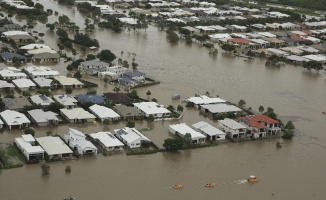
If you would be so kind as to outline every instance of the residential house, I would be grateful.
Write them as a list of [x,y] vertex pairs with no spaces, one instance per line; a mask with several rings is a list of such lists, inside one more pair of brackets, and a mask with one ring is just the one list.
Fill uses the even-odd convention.
[[60,75],[61,74],[57,71],[52,70],[50,67],[43,67],[33,66],[29,66],[24,69],[31,78],[52,78],[56,77]]
[[265,115],[251,115],[247,116],[238,118],[238,120],[248,126],[248,128],[251,132],[253,137],[257,138],[261,138],[266,137],[266,133],[273,135],[276,135],[281,133],[281,129],[279,126],[279,122]]
[[167,109],[163,106],[165,105],[160,105],[155,102],[142,102],[138,103],[134,103],[134,107],[140,111],[145,117],[149,117],[151,114],[154,118],[158,119],[159,118],[166,118],[170,117],[171,112]]
[[98,73],[98,77],[102,78],[106,78],[105,77],[110,79],[111,80],[116,80],[121,77],[122,77],[122,75],[126,72],[126,68],[121,66],[111,66],[113,67],[108,67],[107,66],[106,71],[103,71]]
[[139,72],[140,71],[135,71],[133,72],[125,72],[122,76],[122,77],[118,79],[119,84],[127,86],[134,87],[141,84],[145,82],[145,73]]
[[82,123],[91,122],[95,121],[95,116],[87,111],[86,111],[82,108],[76,108],[68,109],[64,108],[66,109],[60,109],[60,112],[61,114],[68,122],[73,123]]
[[45,152],[42,148],[42,147],[35,145],[35,140],[33,136],[29,134],[25,134],[27,135],[22,135],[21,137],[15,138],[15,143],[18,148],[23,154],[27,162],[38,162],[42,160],[44,160],[44,152]]
[[224,132],[213,126],[206,122],[202,121],[197,123],[196,123],[192,125],[192,128],[197,131],[206,136],[206,138],[207,138],[212,141],[219,140],[224,140],[226,135]]
[[30,120],[38,126],[41,127],[46,126],[57,125],[59,122],[58,114],[53,112],[49,111],[46,112],[40,109],[35,109],[33,110],[27,111],[27,112],[29,116]]
[[48,46],[43,44],[31,43],[33,44],[30,44],[20,47],[20,49],[27,50],[31,50],[43,48],[46,49],[46,48],[48,49],[52,49]]
[[318,53],[319,51],[319,50],[309,46],[297,46],[296,48],[303,51],[308,53],[312,53],[313,54],[314,53]]
[[212,115],[216,115],[222,113],[232,113],[236,114],[242,111],[243,110],[233,105],[228,104],[224,104],[222,103],[220,104],[213,104],[203,105],[201,106],[201,110],[206,113],[208,113]]
[[65,94],[61,94],[63,95],[54,95],[53,98],[58,102],[64,106],[64,107],[69,109],[74,108],[78,107],[77,106],[78,101],[73,96]]
[[119,139],[126,145],[130,148],[138,148],[142,146],[149,146],[149,145],[151,141],[145,136],[136,129],[134,128],[125,127],[125,128],[118,129],[114,130],[115,134],[115,136]]
[[177,124],[169,125],[169,132],[175,135],[177,135],[183,138],[188,132],[191,136],[191,139],[193,144],[201,144],[205,142],[206,136],[188,126],[184,123],[179,123],[181,124]]
[[107,101],[111,101],[114,104],[125,104],[125,105],[129,104],[134,100],[126,94],[125,93],[117,92],[119,93],[109,92],[108,93],[104,93],[103,95]]
[[23,28],[21,25],[13,23],[14,24],[7,24],[3,26],[6,30],[7,31],[21,31]]
[[212,98],[205,95],[199,95],[201,96],[190,97],[185,101],[192,103],[195,107],[200,108],[201,105],[214,104],[223,103],[227,102],[225,100],[218,98]]
[[132,120],[139,119],[143,116],[141,112],[135,108],[134,107],[130,107],[125,105],[115,105],[114,108],[115,111],[120,115],[122,119],[127,120]]
[[1,58],[5,61],[3,62],[7,62],[10,63],[14,62],[14,59],[18,59],[17,60],[19,59],[20,63],[24,63],[27,62],[27,58],[26,57],[19,54],[14,53],[10,52],[2,52],[4,53],[0,53]]
[[228,43],[242,47],[249,47],[250,40],[243,38],[232,38],[227,40],[228,42]]
[[24,97],[21,97],[17,98],[12,98],[14,99],[8,98],[3,98],[3,101],[5,105],[5,109],[12,110],[20,112],[20,111],[24,111],[24,107],[26,106],[30,106],[32,105],[28,99]]
[[109,119],[111,121],[116,121],[120,119],[120,115],[116,113],[116,112],[109,108],[104,106],[100,106],[100,105],[95,104],[89,107],[90,112],[94,114],[99,120],[103,122],[105,119]]
[[24,73],[22,73],[20,69],[16,69],[15,67],[8,67],[0,69],[0,77],[5,80],[22,79],[28,78],[26,77],[28,76]]
[[16,111],[10,110],[6,110],[0,113],[1,118],[6,125],[7,125],[9,129],[18,128],[25,128],[29,127],[31,122],[30,121],[25,115]]
[[41,88],[45,88],[49,89],[55,86],[51,84],[53,83],[53,80],[52,79],[44,78],[34,78],[33,81],[37,86],[37,87]]
[[101,147],[106,151],[110,151],[123,150],[124,144],[111,133],[109,132],[99,132],[90,134],[89,135],[93,140],[94,141],[100,144]]
[[47,107],[52,103],[54,103],[54,100],[53,100],[49,97],[45,95],[41,94],[37,94],[39,95],[34,95],[30,97],[32,103],[33,103],[37,105],[39,105],[43,107]]
[[37,48],[39,49],[28,50],[27,52],[30,57],[31,55],[31,61],[34,62],[40,63],[49,62],[58,62],[60,58],[60,56],[55,50],[48,48]]
[[105,102],[104,97],[102,96],[97,95],[93,94],[80,94],[76,95],[76,100],[77,98],[78,102],[83,103],[87,103],[100,104],[104,104]]
[[225,120],[219,120],[218,123],[219,126],[221,131],[225,132],[228,137],[233,139],[242,138],[246,136],[247,132],[247,127],[242,124],[239,123],[234,120],[227,118],[223,119]]
[[53,78],[58,81],[60,85],[64,88],[68,87],[77,88],[81,88],[83,87],[83,83],[76,79],[77,78],[72,78],[64,76],[58,76]]
[[12,91],[13,90],[15,86],[11,83],[6,82],[8,81],[0,80],[0,90],[7,91]]
[[53,160],[62,159],[68,158],[68,159],[72,157],[73,152],[64,142],[60,137],[47,136],[45,137],[36,138],[37,143],[44,149],[49,158],[49,159]]
[[78,70],[80,71],[84,71],[91,75],[98,75],[99,72],[105,71],[107,70],[105,69],[109,67],[109,63],[103,62],[99,60],[95,59],[96,60],[92,60],[81,62],[79,66],[78,65]]
[[65,141],[68,145],[70,147],[80,155],[93,154],[97,154],[97,147],[94,146],[91,142],[86,140],[86,135],[81,132],[75,129],[69,128],[69,132],[66,134],[64,134],[64,139]]
[[2,36],[12,40],[19,46],[27,45],[25,44],[30,42],[35,40],[36,39],[27,32],[21,31],[7,31],[2,33]]
[[293,55],[286,56],[287,59],[293,62],[298,63],[308,62],[310,60],[308,59],[300,56],[294,55]]
[[36,89],[36,84],[32,81],[29,79],[16,79],[12,80],[13,84],[18,88],[23,91],[31,90]]

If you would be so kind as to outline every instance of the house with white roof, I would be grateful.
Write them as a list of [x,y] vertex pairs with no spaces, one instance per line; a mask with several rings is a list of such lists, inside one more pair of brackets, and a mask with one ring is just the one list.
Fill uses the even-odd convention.
[[102,148],[106,151],[110,151],[123,150],[124,144],[111,133],[109,132],[99,132],[90,134],[89,135],[93,140],[94,141],[101,145]]
[[109,119],[111,121],[115,121],[120,119],[120,115],[113,110],[107,107],[96,104],[93,105],[89,107],[90,112],[94,114],[99,120],[103,122],[105,119]]
[[211,114],[211,115],[215,115],[221,113],[235,113],[235,114],[242,111],[243,110],[233,105],[221,103],[222,104],[215,104],[201,105],[201,109],[203,112]]
[[194,144],[200,144],[205,142],[206,136],[197,131],[196,131],[184,123],[179,123],[181,124],[177,124],[169,125],[169,132],[175,135],[177,135],[183,138],[188,132],[191,136],[192,142]]
[[213,141],[218,140],[224,140],[226,135],[224,132],[213,126],[206,122],[202,121],[197,123],[196,123],[192,125],[192,128],[197,131],[201,133],[206,136],[209,140]]
[[27,112],[29,117],[33,123],[40,127],[46,126],[57,125],[59,122],[58,114],[53,112],[49,111],[46,112],[40,109],[35,109]]
[[18,88],[21,90],[25,91],[29,90],[36,89],[36,84],[32,81],[29,79],[14,79],[16,80],[12,80],[13,84]]
[[134,128],[125,127],[123,128],[114,130],[115,134],[115,136],[119,139],[126,145],[130,148],[138,148],[142,146],[149,146],[149,145],[151,141],[145,136],[136,129]]
[[64,76],[58,76],[53,78],[58,81],[63,87],[63,88],[70,87],[77,88],[81,88],[83,87],[83,83],[78,80],[75,78],[68,77]]
[[31,78],[53,78],[60,75],[61,74],[57,71],[52,70],[50,67],[34,66],[29,66],[24,69]]
[[49,89],[53,87],[52,83],[53,81],[52,79],[44,78],[34,78],[33,81],[38,87],[43,88],[47,88]]
[[3,80],[0,80],[0,90],[10,91],[14,89],[15,87],[13,84]]
[[75,129],[69,128],[69,132],[66,134],[64,134],[64,139],[65,141],[68,145],[70,147],[75,151],[77,151],[79,155],[92,154],[97,154],[97,149],[91,142],[86,140],[86,135],[83,133]]
[[148,116],[153,115],[155,119],[156,118],[165,118],[170,116],[171,112],[167,109],[163,106],[165,105],[160,105],[155,102],[141,102],[139,103],[134,103],[134,107],[140,111],[142,112],[145,117],[150,117]]
[[39,95],[34,95],[30,97],[31,100],[34,104],[39,105],[43,107],[47,107],[52,103],[54,103],[54,100],[47,96],[42,94],[37,94]]
[[64,142],[60,137],[47,136],[45,137],[36,138],[37,143],[44,149],[49,158],[49,159],[53,160],[58,159],[71,158],[73,153],[73,152]]
[[32,50],[36,49],[45,48],[52,49],[48,46],[43,44],[39,44],[33,43],[34,44],[30,44],[20,47],[20,49],[28,50]]
[[16,128],[25,128],[29,127],[31,122],[30,121],[25,115],[19,112],[10,110],[6,110],[0,113],[1,118],[6,125],[7,125],[9,129]]
[[[79,66],[78,65],[78,70],[81,71],[91,72],[90,75],[94,75],[99,73],[97,72],[106,71],[106,68],[109,67],[109,63],[100,61],[101,60],[96,59],[94,60],[92,60],[81,62]],[[94,70],[89,70],[92,69]]]
[[27,78],[27,75],[26,74],[21,72],[21,70],[10,68],[12,67],[7,67],[9,68],[1,69],[0,72],[0,77],[3,79],[8,80],[19,79],[23,79]]
[[246,137],[247,127],[242,124],[239,123],[234,120],[227,118],[223,119],[225,120],[220,120],[218,121],[218,125],[220,129],[221,130],[227,134],[227,136],[233,139]]
[[185,100],[188,102],[193,103],[195,107],[199,108],[202,105],[212,104],[225,103],[226,101],[222,99],[218,98],[212,98],[205,95],[199,95],[201,96],[190,97],[187,99]]
[[86,111],[82,108],[76,108],[68,109],[64,108],[66,109],[60,109],[60,114],[67,120],[71,123],[82,123],[91,122],[95,121],[95,116],[87,111]]
[[116,80],[121,77],[122,77],[122,75],[126,72],[126,68],[121,66],[114,66],[106,68],[106,71],[103,71],[98,73],[98,77],[103,78],[107,77],[108,78],[112,80]]
[[326,56],[321,54],[316,55],[310,54],[311,55],[306,55],[301,57],[311,60],[320,62],[325,63],[326,63]]
[[60,56],[55,50],[48,48],[40,48],[38,49],[28,50],[27,52],[32,58],[32,62],[37,62],[41,63],[46,62],[58,62],[60,57]]
[[77,106],[78,101],[71,95],[63,94],[59,95],[54,95],[53,98],[58,102],[63,105],[64,105],[64,107],[69,109],[72,108],[76,108]]
[[32,135],[26,134],[28,135],[22,135],[21,137],[15,138],[15,143],[18,148],[23,154],[27,162],[39,162],[40,160],[44,160],[44,153],[45,151],[39,146],[35,146],[35,141],[36,141]]

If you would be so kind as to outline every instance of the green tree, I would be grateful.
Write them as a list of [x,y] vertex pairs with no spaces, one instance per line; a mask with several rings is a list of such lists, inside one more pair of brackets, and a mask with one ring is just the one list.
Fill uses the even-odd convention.
[[132,67],[133,71],[137,71],[138,64],[136,62],[132,62]]
[[74,75],[75,78],[77,79],[81,79],[82,77],[82,75],[80,71],[77,71]]
[[131,120],[127,122],[126,127],[133,128],[135,127],[135,122]]
[[49,131],[46,132],[46,136],[52,136],[53,134],[53,132],[49,130]]
[[92,54],[88,54],[86,58],[86,61],[92,60],[96,59],[96,56]]
[[110,80],[106,77],[105,76],[103,80],[104,82],[105,83],[106,83]]
[[33,136],[35,136],[35,130],[32,128],[27,128],[24,130],[24,134],[29,134]]
[[139,99],[138,92],[136,90],[132,90],[128,95],[130,97],[134,99]]
[[67,173],[71,173],[71,166],[69,165],[67,165],[65,169],[66,174]]
[[125,60],[122,62],[122,66],[126,68],[129,68],[129,64],[127,60]]
[[116,58],[115,54],[111,52],[112,51],[105,49],[107,50],[103,50],[99,53],[98,53],[96,57],[100,59],[101,61],[105,62],[112,63],[112,61],[116,59]]
[[295,127],[292,122],[293,121],[288,121],[285,126],[284,128],[288,130],[294,130],[295,128]]
[[285,139],[292,139],[292,138],[294,135],[294,131],[293,130],[285,129],[283,132],[283,136],[281,136]]
[[68,32],[61,28],[58,28],[56,32],[57,35],[59,36],[60,40],[64,40],[68,39]]
[[117,93],[118,92],[120,91],[120,88],[118,87],[116,87],[112,90]]
[[192,138],[190,133],[186,133],[183,139],[184,141],[185,146],[188,148],[190,148],[192,145]]
[[148,90],[146,93],[146,94],[148,97],[149,98],[151,94],[152,93]]
[[184,109],[183,106],[179,105],[177,107],[177,111],[179,112],[183,112]]
[[173,105],[169,105],[167,108],[170,112],[174,112],[175,110],[174,106]]
[[37,90],[38,95],[39,94],[49,96],[51,95],[51,92],[46,88],[43,87]]
[[303,65],[304,68],[310,71],[312,69],[314,69],[318,72],[323,69],[322,63],[321,62],[313,61],[308,61],[307,63],[306,61]]
[[48,110],[53,112],[58,113],[61,111],[59,110],[65,108],[63,107],[65,106],[58,102],[54,102],[52,103],[48,106]]
[[152,98],[151,101],[154,102],[158,102],[156,98]]
[[242,99],[238,102],[238,106],[241,108],[244,108],[246,104],[246,102]]
[[103,124],[105,125],[109,125],[110,123],[110,119],[107,118],[103,120]]
[[173,30],[169,29],[166,31],[167,35],[166,37],[169,43],[172,44],[177,44],[179,40],[179,37]]
[[262,112],[260,113],[264,112],[264,107],[263,106],[259,106],[259,112]]
[[148,117],[148,121],[151,122],[152,122],[156,119],[155,118],[151,113]]
[[50,172],[50,165],[49,165],[45,163],[44,162],[41,166],[43,176],[44,175],[48,175]]
[[228,52],[232,52],[237,48],[233,45],[229,44],[223,44],[222,47],[223,50]]
[[182,138],[178,137],[174,139],[170,138],[168,138],[164,140],[163,147],[168,151],[176,151],[182,149],[183,149],[184,145],[184,142]]
[[70,18],[68,16],[64,15],[61,16],[60,15],[58,19],[59,23],[59,24],[64,25],[68,25],[70,22]]
[[73,90],[73,88],[71,87],[66,87],[65,90],[66,94],[68,95],[72,94]]

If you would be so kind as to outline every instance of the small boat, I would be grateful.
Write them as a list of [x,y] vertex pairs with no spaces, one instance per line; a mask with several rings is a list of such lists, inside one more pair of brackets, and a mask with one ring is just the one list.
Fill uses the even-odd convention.
[[252,175],[250,175],[250,177],[246,180],[249,182],[258,182],[258,178],[256,176]]
[[182,189],[183,187],[183,185],[177,184],[179,185],[174,185],[173,188],[176,189]]
[[207,182],[209,183],[205,183],[205,187],[214,187],[216,184],[213,182]]

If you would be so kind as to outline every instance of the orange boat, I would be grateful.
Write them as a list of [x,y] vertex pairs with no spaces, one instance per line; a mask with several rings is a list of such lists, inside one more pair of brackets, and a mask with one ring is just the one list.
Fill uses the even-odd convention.
[[216,184],[212,182],[207,182],[209,183],[205,183],[205,187],[214,187]]
[[258,178],[256,176],[252,175],[250,175],[250,177],[246,180],[249,182],[258,182]]
[[182,189],[183,187],[183,185],[181,185],[177,184],[179,185],[174,185],[173,188],[176,189]]

